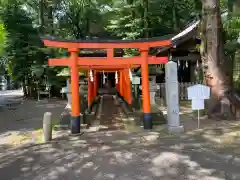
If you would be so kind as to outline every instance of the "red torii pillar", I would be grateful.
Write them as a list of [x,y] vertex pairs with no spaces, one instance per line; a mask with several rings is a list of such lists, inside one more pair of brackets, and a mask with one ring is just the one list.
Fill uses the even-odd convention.
[[124,76],[125,81],[125,85],[124,88],[126,89],[125,93],[126,91],[126,95],[125,95],[127,103],[130,104],[132,104],[132,96],[131,87],[130,76],[129,69],[125,69],[124,72],[125,70],[125,78]]
[[122,97],[124,96],[124,92],[123,81],[123,74],[122,70],[120,71],[119,72],[119,92]]
[[[117,72],[117,77],[115,77],[115,84],[117,92],[119,93],[120,88],[119,83],[120,79],[120,75],[119,71],[115,71]],[[116,81],[117,79],[117,83]],[[115,76],[116,76],[116,75],[115,74]]]
[[152,129],[152,118],[151,109],[150,98],[149,83],[149,79],[148,62],[148,48],[144,48],[146,49],[141,49],[141,58],[142,62],[141,67],[142,85],[142,93],[143,111],[143,120],[144,128],[147,129]]
[[[63,48],[67,48],[71,54],[70,58],[53,59],[49,59],[49,65],[60,66],[69,66],[71,69],[71,76],[72,102],[72,106],[71,129],[73,134],[80,133],[80,102],[78,82],[78,66],[86,66],[90,67],[95,66],[116,66],[123,65],[127,66],[132,65],[141,65],[142,69],[142,76],[143,114],[144,129],[152,129],[152,119],[151,112],[150,99],[148,79],[148,64],[158,64],[167,63],[168,59],[167,57],[148,57],[148,52],[149,48],[154,47],[159,47],[168,46],[172,44],[171,40],[163,40],[139,41],[135,41],[129,42],[125,41],[113,42],[82,42],[83,41],[75,42],[65,42],[60,40],[46,39],[44,41],[44,45],[51,47]],[[77,51],[81,48],[88,48],[95,49],[100,48],[107,49],[107,57],[101,58],[97,57],[97,58],[78,57]],[[139,49],[141,53],[141,57],[119,58],[114,56],[114,49],[118,48],[135,48]],[[120,79],[119,82],[121,95],[126,98],[126,90],[124,86],[126,82],[124,78],[126,75],[122,69],[119,75]],[[129,68],[127,67],[123,69]]]
[[72,48],[73,49],[69,49],[70,55],[71,53],[70,57],[71,79],[71,84],[72,100],[75,103],[72,103],[72,108],[71,125],[71,132],[72,134],[76,134],[80,133],[80,104],[79,85],[79,81],[78,62],[78,49]]
[[91,70],[89,70],[88,73],[88,107],[90,110],[90,106],[91,107],[94,96],[94,85],[92,81],[91,80],[90,74]]
[[97,71],[94,71],[94,99],[97,95],[98,87],[98,82]]

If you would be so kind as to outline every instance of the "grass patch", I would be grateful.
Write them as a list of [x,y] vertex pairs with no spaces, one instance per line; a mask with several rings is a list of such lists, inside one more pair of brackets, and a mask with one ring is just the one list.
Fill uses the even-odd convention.
[[228,126],[223,126],[218,128],[208,129],[203,129],[194,131],[188,134],[193,136],[194,137],[198,140],[201,141],[206,144],[211,148],[212,148],[216,151],[221,152],[240,152],[240,126],[238,123],[238,125],[227,127]]
[[[32,132],[34,137],[34,140],[36,144],[40,144],[43,143],[43,128],[39,128],[37,129]],[[56,120],[52,120],[52,135],[53,135],[57,132],[55,131],[54,130],[54,125],[55,127],[58,123],[58,121]]]
[[15,132],[15,133],[10,134],[12,135],[7,136],[5,140],[6,141],[6,145],[7,143],[10,147],[14,147],[25,143],[28,141],[31,141],[32,139],[31,135],[28,133],[19,132]]
[[181,106],[191,106],[191,101],[189,100],[181,100],[179,101],[180,105]]
[[[199,115],[200,117],[206,115],[206,110],[204,108],[203,110],[199,110]],[[193,115],[197,117],[198,115],[198,111],[197,110],[193,110]]]

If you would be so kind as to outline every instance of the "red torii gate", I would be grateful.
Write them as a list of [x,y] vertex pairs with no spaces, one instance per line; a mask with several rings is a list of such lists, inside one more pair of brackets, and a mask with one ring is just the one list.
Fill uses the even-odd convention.
[[[80,133],[80,110],[79,81],[78,68],[92,70],[94,71],[94,80],[92,83],[88,77],[88,105],[90,106],[94,97],[97,95],[98,84],[97,79],[97,71],[113,72],[117,71],[119,74],[119,82],[116,88],[122,97],[131,105],[131,85],[129,75],[129,68],[135,68],[141,66],[142,86],[143,115],[143,123],[145,129],[152,129],[152,121],[150,101],[149,86],[148,64],[164,64],[168,62],[168,57],[162,57],[148,56],[148,52],[149,48],[154,47],[158,47],[167,46],[171,45],[171,41],[167,40],[151,39],[127,41],[128,40],[110,41],[98,41],[100,40],[92,41],[81,41],[83,40],[75,41],[61,40],[53,39],[49,39],[45,38],[44,41],[45,46],[60,48],[66,48],[70,53],[70,57],[66,58],[50,59],[48,61],[50,66],[69,66],[71,69],[71,83],[72,103],[71,132],[74,134]],[[107,53],[107,57],[79,57],[78,54],[80,48],[97,49],[106,49]],[[114,57],[114,49],[119,49],[128,48],[132,48],[139,49],[141,55],[132,57]]]

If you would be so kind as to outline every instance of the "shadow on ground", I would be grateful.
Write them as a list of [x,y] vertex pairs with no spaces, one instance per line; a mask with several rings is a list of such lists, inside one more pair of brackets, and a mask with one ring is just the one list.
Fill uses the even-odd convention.
[[[120,130],[116,131],[87,133],[77,137],[69,136],[64,136],[46,144],[20,146],[13,148],[7,144],[0,144],[0,177],[5,180],[73,180],[77,179],[86,180],[90,180],[94,179],[101,180],[175,180],[240,180],[240,126],[233,123],[220,122],[222,123],[215,123],[215,127],[207,128],[190,132],[176,136],[165,138],[158,132],[148,132],[144,131],[132,133]],[[42,127],[42,116],[45,111],[49,111],[53,113],[53,119],[59,117],[65,106],[65,101],[52,100],[39,102],[28,100],[19,107],[15,113],[2,113],[0,117],[0,132],[1,134],[13,131],[25,131],[37,128]]]
[[27,141],[35,141],[35,132],[42,128],[43,124],[43,116],[45,112],[52,112],[52,120],[53,122],[57,121],[60,117],[66,105],[66,101],[54,99],[37,101],[29,99],[25,100],[22,99],[17,103],[13,105],[11,103],[11,107],[5,107],[1,108],[0,113],[0,139],[1,137],[0,145],[9,145],[13,146],[24,143]]
[[[178,137],[160,138],[153,138],[159,134],[153,132],[129,133],[121,131],[103,132],[85,134],[79,137],[64,137],[57,139],[53,142],[46,144],[15,148],[1,151],[0,156],[0,174],[2,179],[35,180],[39,179],[54,180],[78,179],[85,180],[95,179],[102,180],[149,180],[153,179],[170,180],[176,179],[181,180],[197,180],[201,179],[212,180],[236,180],[240,179],[240,155],[238,151],[234,153],[228,148],[224,151],[218,152],[211,146],[212,142],[200,133],[192,135],[183,135]],[[215,135],[220,134],[215,131]]]
[[18,131],[23,130],[23,131],[35,129],[43,127],[42,126],[42,122],[43,116],[45,112],[51,112],[52,114],[52,119],[55,120],[59,119],[60,116],[63,111],[65,106],[66,106],[66,102],[62,100],[52,99],[48,100],[44,100],[40,101],[32,100],[23,100],[22,103],[13,109],[9,109],[5,108],[0,111],[0,134],[1,134],[8,131]]

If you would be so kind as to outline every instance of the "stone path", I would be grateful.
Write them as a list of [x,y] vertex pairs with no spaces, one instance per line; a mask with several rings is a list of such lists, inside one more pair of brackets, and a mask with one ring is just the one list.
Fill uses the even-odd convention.
[[100,118],[100,130],[114,130],[123,129],[124,127],[124,125],[122,121],[122,112],[121,105],[119,104],[120,102],[112,96],[110,95],[104,95],[102,101],[101,113]]

